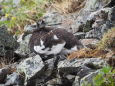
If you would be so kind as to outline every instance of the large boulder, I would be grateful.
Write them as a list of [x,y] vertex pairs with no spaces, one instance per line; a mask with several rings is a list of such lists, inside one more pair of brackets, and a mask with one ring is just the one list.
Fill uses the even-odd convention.
[[18,67],[17,68],[17,72],[22,73],[25,75],[25,83],[26,85],[28,81],[28,84],[31,80],[37,78],[35,77],[40,77],[42,73],[43,75],[44,71],[43,73],[44,68],[44,64],[40,56],[39,55],[35,55],[37,56],[30,57],[26,59],[25,59],[19,63]]
[[15,39],[14,39],[12,34],[10,34],[10,33],[5,26],[1,27],[0,28],[0,56],[11,57],[13,57],[13,51],[17,48],[18,44]]

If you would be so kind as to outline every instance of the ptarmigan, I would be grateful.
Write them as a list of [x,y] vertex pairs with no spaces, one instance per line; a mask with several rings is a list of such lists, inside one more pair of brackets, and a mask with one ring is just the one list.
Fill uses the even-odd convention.
[[31,36],[29,44],[30,50],[32,52],[34,52],[41,55],[56,55],[60,53],[65,53],[63,54],[70,53],[79,49],[83,47],[81,43],[79,41],[73,34],[69,32],[64,29],[58,28],[46,27],[44,21],[40,20],[39,20],[37,24],[37,29],[32,32],[32,36]]

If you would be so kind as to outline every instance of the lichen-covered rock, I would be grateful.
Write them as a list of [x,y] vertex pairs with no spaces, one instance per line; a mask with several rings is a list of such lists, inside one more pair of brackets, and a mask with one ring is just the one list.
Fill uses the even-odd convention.
[[30,54],[30,51],[29,46],[28,46],[31,35],[32,34],[26,34],[28,35],[22,34],[21,34],[18,39],[17,41],[19,44],[19,46],[15,52],[16,53],[22,56],[26,56]]
[[11,55],[10,53],[12,52],[17,48],[18,44],[15,39],[14,39],[12,34],[10,34],[10,31],[9,33],[7,29],[4,25],[3,27],[0,27],[0,56],[4,56],[9,55],[7,56],[12,57],[13,56],[13,52]]
[[23,86],[24,82],[24,76],[23,76],[18,73],[15,73],[15,72],[7,76],[5,83],[5,86],[15,85],[22,86]]
[[76,76],[74,81],[72,85],[73,86],[80,86],[79,81],[79,76]]
[[[58,68],[59,70],[67,68],[69,70],[68,68],[71,67],[72,68],[73,67],[77,68],[78,67],[89,65],[93,65],[91,66],[97,69],[102,67],[107,64],[106,63],[104,60],[103,60],[99,58],[85,58],[83,59],[78,59],[68,60],[60,61],[58,65]],[[71,71],[71,70],[70,69],[70,71]]]
[[[85,38],[94,38],[101,39],[103,34],[109,30],[107,29],[109,29],[115,25],[114,15],[114,11],[113,11],[115,8],[115,7],[111,8],[103,8],[97,11],[91,13],[88,18],[85,26],[85,27],[89,26],[91,26],[87,28],[89,29],[85,28],[83,29],[86,31],[86,35]],[[88,22],[93,22],[89,24],[88,23],[87,25]]]
[[84,39],[86,34],[83,32],[78,32],[73,35],[79,39]]
[[[92,86],[93,86],[93,78],[98,74],[99,70],[98,70],[94,72],[92,72],[84,77],[80,80],[80,86],[82,86],[86,85],[87,86],[89,84]],[[77,84],[77,83],[76,82],[76,84]]]
[[84,86],[85,85],[86,86],[90,84],[92,86],[93,86],[93,78],[98,74],[98,70],[94,72],[91,72],[82,78],[81,77],[81,80],[79,76],[76,76],[74,81],[72,85],[73,86]]
[[18,67],[17,68],[17,72],[24,73],[25,77],[25,82],[26,84],[28,80],[29,82],[29,80],[34,78],[38,76],[42,76],[40,74],[45,72],[43,72],[44,68],[44,64],[40,56],[39,55],[35,55],[37,56],[26,58],[28,59],[25,59],[19,63]]

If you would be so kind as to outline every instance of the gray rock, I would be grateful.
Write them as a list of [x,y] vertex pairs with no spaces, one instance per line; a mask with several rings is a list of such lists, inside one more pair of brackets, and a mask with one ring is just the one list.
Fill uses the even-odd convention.
[[47,86],[58,86],[62,85],[62,83],[61,79],[57,78],[55,78],[51,80],[47,82],[46,81]]
[[[81,9],[81,10],[78,17],[76,19],[76,28],[80,30],[80,32],[82,28],[84,30],[82,31],[87,31],[91,29],[90,25],[91,27],[90,23],[92,23],[87,21],[89,17],[90,14],[95,11],[98,10],[103,7],[106,3],[105,4],[103,0],[100,1],[96,0],[91,1],[93,0],[88,0],[85,5],[83,9]],[[87,22],[88,22],[88,23],[87,24]]]
[[[91,86],[95,86],[93,84],[93,78],[98,74],[99,70],[98,70],[94,72],[92,72],[86,76],[81,79],[80,82],[80,86],[85,86],[83,85],[87,86],[89,83]],[[77,83],[76,82],[76,84],[77,84]]]
[[68,75],[65,77],[69,80],[71,80],[75,78],[75,76],[73,75]]
[[86,34],[83,32],[78,32],[73,35],[79,39],[84,39]]
[[113,25],[113,20],[112,22],[110,18],[111,12],[113,8],[103,8],[95,12],[92,12],[89,16],[87,20],[88,20],[87,23],[89,22],[89,21],[93,23],[85,25],[85,27],[90,26],[88,29],[89,29],[89,32],[87,29],[88,28],[84,28],[86,32],[87,30],[88,32],[87,32],[85,38],[96,38],[101,39],[103,34],[106,32],[107,32],[107,30],[111,28]]
[[51,75],[54,69],[55,59],[56,58],[53,58],[45,61],[46,68],[44,69],[46,69],[45,74],[47,77],[51,77]]
[[109,17],[111,22],[114,27],[115,27],[115,5],[110,12]]
[[7,74],[11,73],[10,72],[10,69],[8,68],[4,68],[0,69],[0,83],[6,82],[5,81],[5,80],[7,76]]
[[30,33],[35,32],[33,31],[37,29],[37,25],[35,24],[31,25],[26,25],[24,28],[25,35],[28,35]]
[[38,55],[36,55],[36,56],[28,58],[20,62],[17,68],[17,72],[24,73],[25,75],[25,84],[26,84],[28,80],[33,79],[37,77],[38,77],[42,76],[40,74],[45,72],[43,72],[44,68],[44,64],[40,56]]
[[30,50],[28,45],[30,37],[31,37],[31,34],[25,35],[25,33],[24,33],[20,35],[17,41],[19,44],[19,46],[17,50],[15,50],[15,54],[16,53],[22,56],[26,56],[30,54]]
[[72,85],[73,86],[80,86],[80,81],[79,76],[76,76],[74,81]]
[[19,74],[14,72],[14,73],[11,74],[7,76],[5,84],[5,86],[14,85],[23,86],[24,82],[24,76],[22,76]]
[[0,86],[5,86],[5,84],[0,84]]
[[14,54],[9,54],[12,52],[17,48],[18,44],[14,38],[12,37],[14,36],[9,33],[11,32],[8,32],[7,28],[3,26],[4,27],[0,27],[0,56],[4,56],[8,55],[10,57],[14,56],[12,55]]
[[44,19],[47,25],[60,25],[62,21],[63,17],[62,15],[57,12],[50,12],[52,13],[47,12],[44,16]]
[[[103,60],[99,58],[85,58],[83,59],[78,59],[68,60],[60,61],[58,64],[58,69],[64,69],[64,68],[69,70],[69,67],[73,68],[71,67],[73,67],[77,68],[83,66],[92,64],[92,66],[96,67],[96,69],[103,67],[105,64],[106,66],[106,62]],[[72,71],[72,70],[71,69],[71,71]]]
[[73,86],[88,86],[90,83],[91,86],[95,86],[93,84],[93,78],[97,75],[99,70],[98,70],[94,72],[91,72],[87,75],[80,79],[79,75],[78,77],[77,75],[72,85]]

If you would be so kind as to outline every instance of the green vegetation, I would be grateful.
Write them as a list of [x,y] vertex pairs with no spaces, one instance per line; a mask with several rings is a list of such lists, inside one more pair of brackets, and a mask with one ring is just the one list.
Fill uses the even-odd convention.
[[31,24],[33,23],[41,17],[43,16],[43,13],[45,13],[45,5],[47,2],[47,0],[21,0],[19,4],[16,6],[15,5],[13,2],[13,0],[8,0],[10,1],[6,0],[9,2],[6,2],[3,0],[2,4],[1,2],[0,4],[2,7],[2,12],[4,15],[5,20],[4,21],[0,21],[0,26],[5,25],[10,29],[10,31],[14,32],[18,31],[19,32],[23,32],[23,28],[25,25],[26,24]]
[[111,86],[115,86],[115,69],[111,68],[113,67],[107,66],[105,67],[104,67],[99,71],[97,75],[93,77],[93,85],[91,83],[85,82],[84,81],[83,86]]
[[97,74],[95,78],[94,76],[94,80],[93,83],[94,81],[94,86],[115,86],[115,69],[112,69],[112,67],[108,66],[103,68],[99,71],[98,76]]

